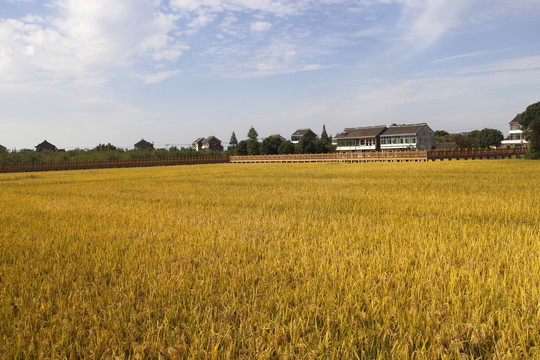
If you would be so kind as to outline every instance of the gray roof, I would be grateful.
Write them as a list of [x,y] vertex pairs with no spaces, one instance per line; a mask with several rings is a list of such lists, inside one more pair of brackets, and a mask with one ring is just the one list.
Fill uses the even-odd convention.
[[201,137],[199,138],[198,138],[192,143],[197,143],[201,142],[205,140],[205,138]]
[[305,129],[299,129],[295,131],[292,135],[305,135],[310,132],[314,132],[309,128]]
[[221,139],[220,141],[217,137],[213,136],[209,136],[209,137],[203,140],[203,142],[209,143],[212,142],[217,142],[221,143]]
[[428,125],[425,123],[421,123],[419,124],[413,124],[395,125],[395,124],[388,127],[388,128],[381,136],[404,135],[413,135],[417,134]]
[[345,128],[344,132],[337,135],[336,134],[336,138],[340,139],[353,138],[374,138],[384,132],[387,126],[371,126],[369,127]]
[[142,139],[133,146],[153,146],[153,144],[143,139]]

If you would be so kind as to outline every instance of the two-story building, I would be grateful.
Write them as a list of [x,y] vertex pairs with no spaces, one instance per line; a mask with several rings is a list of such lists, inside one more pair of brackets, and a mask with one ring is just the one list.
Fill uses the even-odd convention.
[[387,128],[383,125],[381,126],[362,127],[350,128],[345,128],[343,132],[336,135],[336,151],[380,151],[380,137]]
[[425,123],[421,123],[419,124],[408,124],[400,125],[394,124],[388,127],[380,137],[380,150],[432,150],[435,146],[435,132]]
[[513,120],[508,123],[510,128],[508,137],[504,140],[500,142],[502,147],[507,147],[520,146],[524,144],[528,144],[528,141],[524,139],[523,131],[520,122],[521,114],[517,114],[517,115]]
[[291,142],[294,143],[298,143],[301,139],[317,140],[317,136],[311,129],[307,128],[308,129],[299,129],[294,132],[291,136]]

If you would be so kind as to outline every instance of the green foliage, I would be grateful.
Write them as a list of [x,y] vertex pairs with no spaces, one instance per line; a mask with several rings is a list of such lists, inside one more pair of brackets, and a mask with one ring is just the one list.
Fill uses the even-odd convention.
[[234,130],[231,135],[230,142],[229,140],[229,145],[228,149],[231,150],[235,148],[238,144],[238,142]]
[[435,133],[436,142],[439,143],[454,142],[456,134],[451,134],[446,131],[442,130],[436,130]]
[[295,153],[295,147],[293,143],[289,141],[284,141],[279,145],[278,150],[278,154],[291,154]]
[[323,128],[320,139],[323,143],[328,144],[331,142],[331,141],[326,131],[325,125],[323,125]]
[[260,145],[258,141],[250,139],[248,139],[247,142],[247,154],[250,155],[258,155],[260,152]]
[[247,141],[245,140],[243,140],[239,142],[235,150],[236,155],[242,155],[240,156],[247,155],[248,155],[247,145]]
[[109,161],[114,160],[144,159],[167,158],[192,157],[209,156],[223,156],[227,154],[223,152],[203,151],[195,151],[191,149],[179,149],[175,147],[168,149],[136,150],[126,150],[117,148],[109,144],[105,145],[101,144],[91,150],[77,149],[66,151],[50,151],[46,150],[38,152],[30,149],[24,149],[4,154],[0,157],[1,163],[6,164],[52,163],[63,162]]
[[279,150],[279,147],[283,141],[279,137],[275,136],[269,136],[262,141],[260,149],[260,153],[263,155],[274,155],[279,153],[278,148]]
[[455,134],[454,136],[454,140],[456,143],[457,147],[461,149],[464,148],[472,148],[474,140],[473,138],[459,134]]
[[473,139],[473,147],[478,148],[500,147],[501,142],[504,138],[504,136],[500,130],[486,128],[482,130],[475,130],[470,133],[468,137]]
[[311,140],[307,138],[304,138],[296,144],[295,149],[297,154],[304,154],[325,153],[329,153],[329,144],[326,143],[320,140]]
[[248,132],[247,136],[249,140],[252,140],[257,142],[258,134],[254,127],[251,127]]
[[528,106],[525,112],[521,114],[520,123],[524,132],[524,137],[529,143],[528,157],[532,159],[540,159],[540,102],[537,102]]

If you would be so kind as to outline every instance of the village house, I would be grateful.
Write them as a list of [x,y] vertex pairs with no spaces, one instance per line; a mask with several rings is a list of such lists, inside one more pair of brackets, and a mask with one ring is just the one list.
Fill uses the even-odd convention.
[[317,136],[311,129],[307,128],[308,129],[299,129],[294,132],[291,136],[291,142],[294,143],[298,143],[301,139],[317,140]]
[[528,141],[524,139],[523,131],[520,124],[521,114],[518,114],[513,120],[509,122],[509,136],[505,140],[501,141],[501,147],[507,147],[520,146],[524,144],[528,144]]
[[4,153],[7,152],[7,148],[4,146],[0,144],[0,153]]
[[52,144],[45,140],[43,142],[35,146],[36,150],[36,151],[40,152],[45,150],[52,151],[56,151],[58,150],[56,146]]
[[336,141],[335,143],[337,151],[380,151],[380,136],[387,128],[383,125],[381,126],[360,127],[352,128],[346,128],[343,132],[336,135]]
[[198,151],[202,150],[203,142],[206,139],[203,137],[199,137],[201,138],[197,138],[192,144],[191,148],[196,151]]
[[151,143],[143,139],[140,140],[140,141],[135,144],[134,143],[134,148],[138,150],[150,150],[154,149],[154,147],[153,143]]
[[380,136],[380,150],[432,150],[435,146],[435,132],[425,123],[421,123],[419,124],[408,124],[398,125],[394,124],[388,127]]
[[214,136],[210,136],[202,141],[202,148],[203,150],[207,150],[221,152],[223,151],[223,147],[220,140],[216,137]]

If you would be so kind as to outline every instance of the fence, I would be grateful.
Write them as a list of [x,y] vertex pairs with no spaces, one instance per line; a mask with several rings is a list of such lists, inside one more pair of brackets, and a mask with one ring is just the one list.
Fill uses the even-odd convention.
[[151,159],[115,160],[99,161],[77,162],[38,163],[26,164],[0,164],[0,173],[17,172],[52,171],[67,170],[93,169],[112,168],[144,167],[159,166],[185,165],[204,164],[230,163],[228,155],[223,157],[197,157],[175,158]]
[[195,157],[177,158],[103,161],[46,163],[22,164],[0,164],[0,173],[17,172],[48,171],[88,169],[117,168],[160,166],[206,164],[227,163],[295,163],[320,162],[371,162],[376,161],[383,162],[401,162],[437,160],[484,159],[499,159],[523,156],[527,152],[527,147],[515,147],[513,148],[479,149],[439,150],[411,151],[357,152],[341,152],[321,154],[298,154],[276,155],[233,156],[213,157]]

